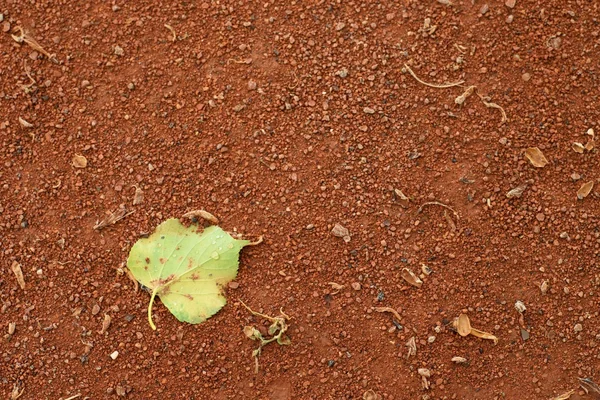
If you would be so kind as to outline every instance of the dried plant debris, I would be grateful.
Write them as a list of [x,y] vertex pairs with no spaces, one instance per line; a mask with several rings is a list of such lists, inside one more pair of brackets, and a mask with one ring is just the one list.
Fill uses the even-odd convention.
[[582,143],[576,142],[575,141],[572,145],[572,149],[576,152],[581,154],[584,153],[585,147]]
[[589,378],[577,378],[579,379],[581,388],[587,393],[585,394],[593,393],[597,395],[600,395],[600,387],[594,382]]
[[14,261],[12,262],[11,268],[21,289],[25,291],[25,283],[22,271],[21,266],[18,262]]
[[251,326],[245,326],[243,330],[245,334],[249,339],[259,341],[259,347],[251,353],[255,360],[255,373],[258,373],[259,369],[259,357],[261,354],[263,347],[270,343],[275,341],[280,345],[290,345],[291,341],[287,335],[285,334],[288,328],[287,321],[291,319],[280,308],[280,315],[276,317],[272,317],[261,313],[255,312],[240,300],[240,303],[251,313],[256,316],[269,320],[271,324],[268,329],[268,333],[272,338],[265,339],[262,335],[259,330]]
[[135,205],[137,205],[142,204],[144,197],[144,195],[142,189],[139,187],[135,186],[135,191],[133,200],[132,204]]
[[18,118],[19,123],[22,127],[27,129],[32,128],[35,126],[21,117]]
[[82,169],[87,167],[87,162],[88,164],[86,157],[77,154],[73,157],[72,162],[73,167]]
[[502,118],[501,120],[501,124],[502,124],[508,121],[507,115],[504,109],[499,105],[495,103],[486,101],[482,96],[481,99],[484,105],[489,108],[492,108],[500,110]]
[[95,230],[100,230],[108,226],[113,225],[127,216],[133,213],[134,211],[127,212],[126,207],[120,207],[115,211],[109,214],[107,218],[101,221],[96,223],[96,225],[92,228]]
[[406,345],[408,348],[408,350],[407,359],[411,357],[412,356],[416,356],[417,352],[416,342],[416,338],[414,336],[410,338],[406,344]]
[[405,281],[411,285],[416,287],[419,288],[422,286],[423,282],[419,277],[414,274],[411,270],[407,268],[403,268],[401,272],[401,276]]
[[538,147],[531,147],[526,149],[525,154],[526,157],[531,163],[534,167],[541,168],[548,164],[548,161],[542,152]]
[[337,222],[331,231],[334,236],[343,238],[344,242],[348,242],[351,240],[350,237],[349,230]]
[[450,83],[436,84],[429,83],[422,80],[421,80],[407,64],[404,64],[404,68],[408,71],[413,78],[423,85],[435,88],[448,88],[462,85],[464,82],[463,80],[455,82]]
[[24,388],[22,388],[19,392],[19,384],[15,383],[9,397],[9,400],[16,400],[20,398],[23,394],[24,392]]
[[172,35],[171,41],[174,42],[177,40],[177,37],[175,29],[171,26],[167,24],[164,24],[164,27],[168,29]]
[[540,285],[540,290],[542,294],[546,294],[549,288],[549,285],[547,280],[544,280]]
[[425,264],[422,263],[421,266],[421,270],[424,275],[428,276],[433,272],[431,268]]
[[575,392],[575,390],[571,390],[567,392],[566,392],[551,399],[549,400],[566,400],[570,398]]
[[405,208],[408,207],[409,201],[410,203],[410,198],[405,195],[400,189],[394,189],[393,193],[394,199],[399,201],[400,205]]
[[471,335],[484,339],[492,340],[496,345],[498,342],[498,338],[491,334],[471,327],[470,320],[466,314],[460,314],[458,318],[453,321],[453,326],[459,334],[461,336],[465,337]]
[[460,105],[462,105],[466,100],[469,97],[473,94],[476,88],[476,86],[468,86],[465,91],[455,99],[455,104]]
[[218,225],[219,221],[217,217],[207,211],[206,211],[202,209],[200,210],[196,210],[186,213],[181,217],[183,218],[187,218],[192,220],[200,218],[205,220],[213,224],[214,225]]
[[400,322],[402,319],[399,313],[394,309],[390,307],[374,307],[373,309],[378,312],[382,313],[387,312],[392,313],[398,322]]
[[519,300],[515,302],[515,308],[517,311],[518,312],[522,314],[523,313],[526,311],[526,307],[524,303],[521,301]]
[[332,289],[336,291],[334,292],[330,293],[332,294],[336,294],[340,292],[345,286],[334,282],[328,282],[329,285],[331,285]]
[[510,190],[506,193],[506,197],[510,199],[515,198],[519,198],[527,188],[527,185],[523,184],[525,185],[521,185]]
[[424,368],[419,368],[417,372],[421,376],[423,389],[425,389],[426,390],[430,388],[430,384],[428,380],[431,376],[431,372],[428,369]]
[[98,333],[101,335],[105,334],[108,330],[110,326],[112,320],[110,316],[111,315],[105,314],[101,329]]
[[584,183],[577,192],[577,197],[580,201],[587,197],[590,193],[594,186],[594,181],[591,181]]
[[382,397],[374,391],[371,389],[364,392],[362,398],[364,400],[382,400]]
[[51,61],[58,64],[58,60],[57,60],[55,55],[48,52],[31,36],[21,27],[17,26],[14,31],[15,32],[19,31],[19,35],[11,35],[14,40],[18,43],[22,43],[24,42],[28,45],[33,49],[45,55]]

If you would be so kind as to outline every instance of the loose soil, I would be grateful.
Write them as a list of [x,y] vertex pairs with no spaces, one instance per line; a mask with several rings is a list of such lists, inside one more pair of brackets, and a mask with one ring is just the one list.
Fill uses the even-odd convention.
[[[24,390],[21,399],[115,399],[361,399],[368,390],[384,399],[546,399],[577,388],[571,399],[586,399],[577,377],[600,381],[600,342],[599,199],[596,187],[583,201],[576,198],[582,183],[598,180],[599,151],[574,152],[572,142],[586,143],[588,128],[599,132],[599,2],[574,0],[516,1],[514,9],[497,0],[406,1],[241,1],[237,2],[65,1],[60,2],[4,0],[0,5],[0,141],[0,259],[1,394],[8,399],[13,389]],[[137,291],[122,269],[133,242],[165,220],[202,207],[217,216],[223,229],[266,238],[263,244],[243,250],[238,277],[226,290],[229,303],[216,315],[200,325],[180,324],[159,301],[154,308],[155,332],[146,321],[147,291]],[[266,345],[256,375],[251,351],[257,346],[243,335],[244,325],[268,326],[241,306],[240,300],[259,312],[277,316],[281,307],[289,317],[291,346]],[[497,335],[499,343],[455,333],[451,321],[466,312],[473,327]],[[550,163],[536,169],[523,155],[529,147],[538,147]],[[122,206],[132,214],[98,231],[93,227]],[[12,40],[21,26],[57,63],[26,43]],[[409,285],[400,275],[406,267],[423,279],[421,288]],[[434,88],[419,83],[404,66],[425,82],[437,84],[465,81],[462,87]],[[26,286],[22,291],[11,269],[15,261],[21,266]],[[330,233],[337,223],[349,230],[350,242]],[[503,124],[500,109],[487,107],[477,94],[505,109],[508,121]],[[418,368],[430,370],[430,388],[424,390]],[[461,104],[454,102],[472,84],[478,89]],[[507,191],[526,184],[521,197],[506,198]],[[375,312],[373,307],[391,307],[401,315],[398,322],[391,312]],[[416,354],[407,358],[407,342],[415,336]],[[113,319],[106,333],[100,333],[106,313]],[[143,202],[132,205],[137,187],[143,192]],[[518,299],[527,307],[521,317],[514,306]],[[440,205],[420,206],[433,200],[453,208],[458,215]],[[460,365],[450,360],[457,356],[468,360]],[[423,275],[423,263],[433,271]]]

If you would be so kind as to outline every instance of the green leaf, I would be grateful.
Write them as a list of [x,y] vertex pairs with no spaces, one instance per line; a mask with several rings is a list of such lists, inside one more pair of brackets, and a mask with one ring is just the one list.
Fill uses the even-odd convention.
[[127,266],[137,280],[151,290],[151,298],[148,309],[148,319],[152,329],[156,329],[151,316],[152,306],[155,296],[159,296],[162,302],[179,321],[195,324],[202,322],[216,313],[227,303],[221,288],[237,276],[240,250],[251,242],[244,240],[236,240],[218,226],[211,226],[203,230],[195,225],[185,227],[176,219],[169,219],[158,226],[153,234],[136,242],[130,251]]

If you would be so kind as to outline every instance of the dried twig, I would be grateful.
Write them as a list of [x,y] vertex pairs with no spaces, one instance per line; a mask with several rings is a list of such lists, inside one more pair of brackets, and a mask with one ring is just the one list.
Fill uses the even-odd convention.
[[24,389],[23,387],[19,393],[19,386],[18,384],[14,384],[12,391],[10,394],[9,400],[16,400],[20,398],[23,395]]
[[82,394],[78,394],[74,395],[63,400],[72,400],[80,397],[81,395]]
[[100,230],[108,226],[112,225],[121,220],[135,211],[126,212],[128,211],[124,208],[119,208],[118,210],[112,213],[104,220],[96,224],[93,228],[95,230]]
[[495,103],[489,102],[487,102],[480,94],[479,96],[486,107],[491,108],[499,109],[502,115],[502,119],[501,122],[502,124],[508,121],[506,112],[505,111],[502,107]]
[[459,215],[457,211],[456,211],[452,208],[451,207],[439,202],[435,201],[430,201],[432,202],[427,202],[421,205],[418,210],[418,214],[419,212],[420,214],[425,206],[433,205],[437,205],[445,208],[453,212],[457,219],[459,218]]
[[178,39],[177,38],[176,32],[173,27],[167,24],[164,24],[164,27],[168,29],[171,33],[172,35],[172,37],[171,41],[174,42]]
[[48,59],[57,64],[58,64],[58,60],[56,58],[55,54],[51,54],[47,51],[32,37],[26,32],[25,32],[23,28],[19,26],[15,26],[15,31],[19,31],[21,35],[11,35],[14,40],[19,43],[25,42],[27,44],[33,49],[45,55]]
[[21,87],[25,93],[30,93],[33,91],[32,86],[36,84],[37,83],[33,77],[31,75],[28,68],[26,60],[24,60],[24,70],[26,74],[30,81],[30,83],[26,84],[20,84]]
[[374,307],[373,309],[378,312],[382,313],[385,312],[389,312],[393,314],[399,323],[402,319],[398,312],[394,309],[390,307]]
[[407,64],[404,64],[404,66],[407,70],[412,76],[416,80],[420,83],[427,86],[435,88],[448,88],[462,85],[465,81],[460,81],[452,83],[436,84],[428,83],[420,79]]

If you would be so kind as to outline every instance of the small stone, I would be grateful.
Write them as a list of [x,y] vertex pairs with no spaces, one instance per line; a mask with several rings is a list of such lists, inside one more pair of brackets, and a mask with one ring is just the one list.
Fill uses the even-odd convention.
[[531,74],[529,73],[524,73],[522,76],[522,80],[526,82],[528,82],[531,78]]
[[583,331],[583,328],[581,324],[579,323],[574,326],[574,330],[575,332],[579,332]]
[[239,283],[235,281],[231,281],[233,282],[229,282],[228,287],[232,289],[237,289],[239,287]]
[[126,395],[126,389],[121,386],[117,386],[116,389],[116,393],[118,396],[122,396],[122,397]]
[[515,17],[511,14],[512,15],[508,15],[506,19],[506,23],[510,24],[511,23],[513,22],[514,18]]
[[118,351],[114,351],[114,352],[110,354],[110,358],[113,360],[116,360],[119,355],[119,352]]
[[135,84],[132,82],[130,82],[127,86],[128,89],[130,90],[134,90],[135,88]]
[[361,284],[357,282],[353,282],[351,285],[352,288],[356,291],[360,291],[361,289]]
[[81,86],[82,88],[86,88],[86,87],[90,86],[90,82],[88,80],[84,80],[81,82]]
[[257,87],[257,83],[255,81],[251,80],[249,80],[247,86],[249,91],[250,90],[255,90]]
[[516,4],[516,0],[506,0],[505,3],[505,5],[509,8],[514,8]]
[[239,112],[246,108],[246,105],[244,104],[239,104],[235,106],[234,106],[233,110],[235,111],[233,112]]
[[545,215],[542,213],[538,213],[536,214],[536,218],[539,222],[543,222],[545,219]]
[[520,313],[522,313],[526,311],[526,307],[522,301],[518,300],[515,304],[515,309]]
[[343,226],[339,224],[335,224],[335,225],[331,231],[334,236],[343,238],[347,236],[349,236],[349,230]]
[[124,54],[124,50],[118,45],[117,44],[114,48],[114,54],[118,56],[123,56]]
[[4,19],[4,16],[1,12],[0,14],[0,21],[1,23]]
[[95,304],[92,309],[92,315],[97,315],[100,311],[100,306],[97,304]]
[[387,13],[386,16],[386,20],[389,21],[393,20],[395,18],[395,14],[393,13]]
[[521,333],[521,336],[523,341],[527,341],[530,337],[530,335],[528,331],[522,328],[520,329]]
[[581,175],[577,173],[572,173],[571,175],[571,179],[575,181],[576,181],[580,179],[581,179]]
[[436,338],[437,337],[432,335],[430,336],[429,336],[427,340],[430,344],[435,342]]
[[345,23],[341,22],[340,22],[338,23],[337,23],[335,27],[336,31],[340,31],[341,30],[346,26]]
[[10,22],[7,21],[3,23],[2,27],[2,31],[5,33],[10,31],[11,27],[11,26]]
[[363,110],[364,113],[369,114],[374,114],[375,112],[376,111],[372,108],[368,107],[364,107]]
[[489,10],[489,6],[487,3],[485,4],[481,7],[479,12],[481,15],[485,15]]

